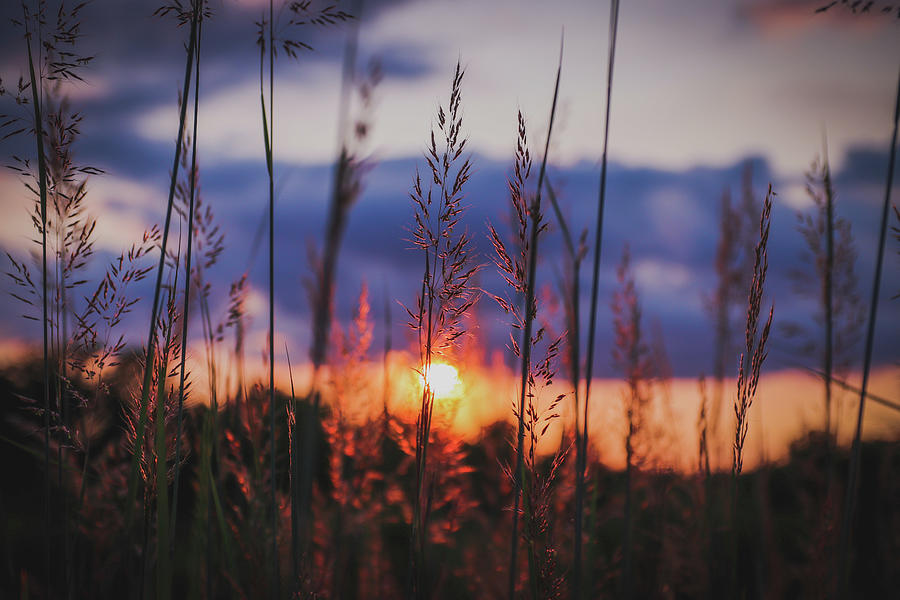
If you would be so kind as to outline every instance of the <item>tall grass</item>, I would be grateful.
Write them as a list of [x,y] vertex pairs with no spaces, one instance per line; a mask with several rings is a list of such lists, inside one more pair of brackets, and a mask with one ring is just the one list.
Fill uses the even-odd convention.
[[514,480],[513,521],[509,575],[509,599],[514,598],[517,566],[519,504],[523,486],[524,470],[525,403],[532,374],[531,354],[533,345],[532,330],[537,310],[535,300],[536,278],[536,270],[538,254],[538,238],[542,225],[541,201],[551,138],[556,111],[563,58],[563,39],[561,39],[559,60],[543,156],[535,194],[527,209],[529,228],[528,254],[526,263],[527,269],[527,277],[524,281],[524,301],[521,346],[521,372],[518,413],[518,429]]
[[767,355],[766,347],[774,314],[774,303],[770,308],[767,318],[760,331],[760,319],[762,308],[768,264],[767,248],[770,225],[770,217],[774,195],[771,184],[769,186],[760,217],[759,238],[755,248],[752,278],[748,294],[745,333],[745,344],[738,363],[737,392],[734,399],[735,429],[732,457],[731,511],[732,527],[732,594],[746,593],[738,588],[737,572],[738,564],[738,526],[739,520],[737,483],[743,469],[744,447],[749,430],[749,410],[755,398],[763,364]]
[[[276,432],[275,388],[274,383],[274,335],[275,329],[274,290],[275,286],[274,273],[274,143],[274,72],[275,47],[274,24],[275,19],[274,0],[269,0],[268,20],[263,19],[258,24],[260,93],[263,135],[268,181],[268,369],[268,390],[270,429],[269,433],[270,475],[270,521],[271,532],[270,593],[272,598],[279,598],[279,577],[277,531],[278,508],[277,503]],[[268,105],[264,86],[265,78],[265,61],[268,56]]]
[[700,406],[698,412],[698,471],[704,479],[707,483],[711,473],[710,465],[708,433],[709,433],[709,419],[708,415],[709,403],[706,381],[705,377],[701,375],[698,381],[700,401]]
[[[276,424],[274,370],[275,303],[274,298],[275,291],[274,270],[275,257],[274,240],[275,165],[274,142],[275,127],[274,116],[275,78],[275,59],[279,50],[290,58],[297,59],[299,52],[313,49],[309,44],[289,34],[276,33],[275,0],[269,0],[268,16],[257,22],[259,54],[260,98],[261,102],[263,137],[268,179],[268,208],[269,238],[268,250],[269,290],[269,320],[268,343],[270,434],[271,535],[272,561],[271,585],[273,597],[278,597],[278,572],[277,515]],[[288,14],[288,26],[294,31],[305,26],[330,26],[350,19],[351,15],[332,5],[313,7],[309,0],[285,4]],[[297,510],[292,510],[292,539],[297,538],[300,525],[295,516]],[[292,490],[292,507],[300,507],[298,496],[300,490]],[[295,553],[293,562],[296,574],[299,558]],[[265,85],[267,77],[268,95]]]
[[[319,387],[320,371],[327,361],[328,343],[333,317],[333,308],[339,251],[350,210],[361,194],[362,183],[361,178],[365,167],[352,145],[360,145],[367,135],[368,127],[355,128],[355,140],[349,137],[347,131],[351,98],[355,82],[358,42],[358,19],[354,19],[348,32],[344,50],[338,119],[338,154],[334,170],[323,247],[320,255],[313,259],[314,281],[310,291],[312,310],[312,339],[310,353],[313,369],[312,381],[307,400],[302,439],[294,435],[295,442],[303,439],[302,454],[294,453],[292,480],[298,482],[292,489],[292,506],[297,505],[292,515],[295,579],[299,575],[301,555],[307,553],[313,516],[311,511],[312,501],[313,469],[317,461],[317,437],[321,399]],[[359,14],[362,0],[356,0],[353,13]],[[349,14],[341,13],[336,19],[343,22],[350,19]]]
[[[169,234],[182,151],[188,102],[181,103],[175,153],[171,172],[165,220],[160,243],[160,254],[157,266],[146,351],[141,393],[139,418],[136,427],[136,437],[129,476],[125,511],[126,517],[126,527],[123,535],[127,535],[133,524],[134,506],[137,499],[139,468],[144,448],[143,440],[147,421],[147,412],[151,390],[154,362],[154,350],[158,315],[160,310],[160,300]],[[189,95],[200,14],[200,2],[193,0],[189,9],[185,8],[180,1],[176,0],[173,4],[163,6],[156,13],[160,15],[174,14],[180,23],[190,22],[190,29],[183,84],[180,97],[186,99]]]
[[[46,225],[53,239],[50,243],[53,256],[51,287],[52,310],[48,317],[52,338],[50,346],[54,359],[55,425],[63,437],[57,448],[57,486],[62,488],[65,482],[63,465],[75,435],[71,425],[73,396],[68,369],[70,357],[70,322],[73,312],[73,299],[85,281],[83,272],[93,253],[95,220],[85,215],[86,178],[79,179],[83,172],[92,170],[73,164],[72,146],[79,133],[80,115],[71,113],[65,96],[55,102],[53,98],[60,91],[48,90],[44,101],[48,108],[47,121],[49,203],[50,207]],[[68,497],[63,495],[62,520],[63,525],[62,550],[66,567],[65,580],[69,590],[72,577],[71,563],[70,506]]]
[[793,270],[792,275],[797,293],[815,300],[817,309],[814,319],[822,331],[810,331],[799,322],[782,325],[786,335],[800,342],[800,354],[815,357],[820,363],[814,371],[821,375],[824,391],[824,471],[819,494],[822,505],[814,551],[823,567],[819,572],[812,571],[811,577],[821,580],[820,594],[830,593],[832,583],[827,566],[834,564],[832,531],[835,526],[836,496],[834,454],[838,432],[833,399],[837,381],[845,379],[855,356],[865,316],[865,305],[859,292],[856,265],[857,255],[850,224],[847,220],[836,215],[836,195],[833,184],[826,142],[823,135],[822,158],[815,161],[807,175],[807,193],[814,203],[814,214],[799,215],[798,230],[807,246],[802,258],[807,262],[805,270]]
[[866,395],[872,360],[876,318],[880,291],[885,242],[896,157],[898,129],[900,122],[900,76],[898,76],[898,85],[896,95],[885,192],[880,224],[879,237],[868,317],[858,411],[851,453],[843,514],[841,523],[837,571],[838,571],[838,585],[837,590],[839,597],[846,597],[849,571],[849,548],[858,492],[857,488],[860,464],[860,446]]
[[740,283],[742,275],[741,261],[739,244],[742,219],[741,213],[733,207],[730,192],[726,189],[723,193],[720,201],[719,218],[719,236],[715,254],[716,288],[707,300],[707,308],[713,321],[714,333],[712,377],[713,381],[710,427],[714,439],[718,429],[719,415],[724,393],[724,380],[726,372],[726,362],[732,343],[732,307],[736,300],[743,301]]
[[586,243],[587,229],[584,229],[576,242],[565,219],[552,186],[548,179],[547,192],[563,237],[568,263],[568,272],[562,285],[561,293],[564,299],[564,308],[566,327],[566,344],[568,348],[568,359],[573,401],[576,475],[575,510],[575,539],[574,546],[578,549],[574,557],[571,592],[574,598],[579,596],[582,583],[581,564],[581,551],[583,522],[584,468],[582,453],[585,449],[582,438],[584,427],[582,421],[588,417],[581,414],[580,390],[582,373],[580,312],[581,296],[581,265],[587,254],[588,248]]
[[610,8],[606,87],[606,100],[600,180],[598,191],[598,202],[596,226],[594,241],[589,323],[588,330],[584,381],[585,385],[581,439],[580,444],[576,449],[576,493],[573,584],[573,597],[577,600],[583,597],[582,547],[583,543],[584,483],[586,463],[586,456],[589,446],[587,421],[589,412],[591,385],[593,376],[600,269],[606,196],[607,164],[612,92],[618,24],[619,6],[618,0],[611,0]]
[[823,144],[824,161],[823,170],[823,182],[825,193],[826,241],[825,257],[823,268],[823,301],[825,328],[825,345],[823,355],[823,370],[825,374],[825,429],[826,439],[829,449],[831,444],[831,436],[832,392],[831,385],[833,366],[834,340],[834,271],[835,259],[834,236],[834,194],[832,184],[830,167],[827,156],[827,145]]
[[437,130],[433,128],[425,157],[429,170],[426,188],[417,170],[411,195],[415,211],[413,242],[423,255],[424,265],[421,287],[414,309],[407,308],[410,328],[417,334],[418,372],[423,381],[422,395],[416,422],[414,503],[410,533],[407,596],[411,598],[423,598],[429,595],[426,573],[427,531],[433,488],[428,480],[428,453],[435,396],[428,378],[434,355],[451,352],[464,332],[460,321],[476,301],[471,281],[477,270],[472,254],[470,235],[457,230],[463,211],[461,204],[471,168],[470,158],[463,156],[467,141],[462,135],[462,121],[461,107],[464,70],[458,61],[454,74],[447,110],[439,106],[437,114]]
[[330,414],[323,417],[322,428],[331,451],[328,455],[328,479],[331,486],[331,510],[323,510],[318,517],[318,522],[329,521],[328,538],[330,546],[324,553],[332,564],[328,576],[319,575],[323,587],[333,597],[359,597],[359,588],[367,561],[365,557],[370,550],[373,509],[377,483],[378,452],[382,431],[368,415],[361,425],[354,428],[353,420],[370,407],[359,406],[359,396],[368,392],[375,401],[375,390],[365,372],[374,329],[370,314],[367,285],[363,282],[358,298],[358,303],[351,322],[345,327],[336,326],[333,339],[330,382],[333,395],[330,404]]
[[[171,563],[169,537],[168,469],[167,460],[168,456],[166,423],[167,419],[167,400],[166,379],[171,353],[177,351],[177,342],[173,338],[173,330],[176,325],[175,293],[178,283],[179,264],[175,264],[175,276],[169,291],[167,322],[160,324],[164,330],[164,343],[158,352],[154,425],[155,425],[155,469],[157,554],[156,573],[156,595],[158,599],[165,599],[171,596]],[[145,554],[144,559],[145,565],[148,558]],[[180,264],[180,255],[177,259]]]
[[611,306],[614,318],[615,343],[612,353],[614,363],[622,373],[627,385],[625,401],[626,430],[625,441],[625,492],[623,516],[623,562],[620,587],[621,597],[630,598],[633,594],[633,572],[634,520],[633,515],[634,477],[638,459],[637,447],[646,445],[637,437],[646,436],[648,407],[650,400],[648,381],[651,369],[649,350],[643,339],[642,324],[642,312],[635,280],[631,270],[630,250],[627,244],[623,250],[621,261],[617,269],[617,278],[620,288],[615,292]]
[[390,354],[392,350],[393,341],[392,334],[392,320],[390,295],[385,285],[384,296],[383,319],[383,329],[384,333],[382,355],[383,388],[382,391],[382,411],[386,427],[388,422],[389,412],[388,403],[391,391],[390,380]]
[[[51,502],[50,467],[50,362],[49,350],[47,234],[47,180],[46,157],[44,153],[44,121],[42,116],[43,70],[40,70],[40,79],[35,74],[35,62],[42,68],[40,56],[35,61],[31,43],[32,33],[28,28],[32,18],[23,1],[23,5],[29,76],[34,123],[33,127],[35,139],[38,165],[38,185],[40,208],[41,260],[41,311],[42,333],[44,413],[43,424],[44,428],[45,504],[45,575],[49,583],[51,576],[51,525],[50,506]],[[39,49],[44,45],[40,35],[40,27],[44,17],[43,12],[39,9],[37,14]]]
[[[489,232],[495,255],[494,262],[516,299],[494,296],[500,307],[512,317],[512,351],[515,358],[522,361],[527,348],[529,358],[524,390],[513,404],[513,412],[523,436],[528,433],[527,450],[523,439],[517,437],[517,452],[522,449],[524,456],[516,455],[515,466],[507,472],[514,487],[514,516],[518,513],[518,501],[521,493],[523,510],[523,538],[527,547],[528,585],[532,597],[556,598],[561,590],[561,581],[557,576],[556,554],[549,529],[548,509],[552,499],[552,485],[567,453],[563,448],[558,452],[548,473],[543,476],[534,451],[550,425],[558,416],[556,410],[564,395],[557,396],[547,407],[541,407],[539,401],[540,390],[550,385],[555,374],[555,363],[562,338],[548,342],[546,328],[540,325],[535,333],[516,342],[514,331],[526,331],[526,325],[532,326],[538,315],[538,306],[532,292],[531,302],[519,306],[519,298],[528,297],[529,260],[537,259],[532,250],[536,241],[546,229],[537,203],[537,194],[531,195],[527,190],[532,166],[524,116],[518,112],[518,135],[513,177],[507,181],[515,220],[513,228],[514,236],[511,244],[504,242],[501,235],[490,225]],[[529,359],[542,340],[546,346],[543,357],[538,360]],[[514,575],[518,562],[513,554],[509,571]],[[532,239],[530,226],[537,228],[537,234]],[[516,248],[517,252],[510,252],[509,246]],[[553,193],[548,184],[548,194]]]
[[[827,152],[823,149],[823,158],[814,162],[807,176],[807,193],[814,205],[814,214],[799,214],[797,228],[805,243],[805,250],[802,256],[805,268],[790,271],[796,293],[814,299],[818,309],[814,317],[817,325],[821,324],[822,332],[811,330],[802,323],[788,322],[780,327],[786,336],[799,342],[799,354],[815,356],[819,363],[817,369],[823,378],[824,414],[823,424],[829,457],[837,434],[833,421],[833,385],[836,378],[846,378],[860,335],[866,309],[858,290],[858,279],[856,273],[856,251],[850,224],[847,220],[836,215],[836,199]],[[825,479],[831,480],[829,469]]]
[[[734,199],[729,188],[725,188],[719,201],[718,222],[718,237],[714,256],[715,286],[711,293],[703,297],[704,306],[712,322],[713,333],[712,354],[712,382],[705,420],[707,435],[706,456],[713,472],[723,468],[720,441],[722,405],[726,397],[725,380],[730,359],[739,349],[735,336],[742,310],[746,314],[747,291],[751,283],[756,244],[759,238],[758,226],[759,210],[752,189],[752,165],[748,163],[743,167],[740,196]],[[707,570],[709,589],[717,593],[727,593],[728,569],[717,568],[723,552],[727,552],[727,547],[719,547],[726,542],[722,536],[728,529],[726,513],[729,506],[728,489],[713,485],[711,478],[705,476],[705,515],[709,529]]]
[[[194,80],[194,95],[191,143],[191,156],[188,185],[186,222],[187,228],[185,267],[186,272],[183,296],[181,341],[177,422],[175,450],[174,479],[172,497],[172,522],[169,530],[174,532],[177,522],[181,469],[181,448],[183,432],[184,406],[186,387],[186,362],[190,308],[191,288],[192,281],[195,211],[195,196],[197,180],[197,144],[200,86],[200,52],[202,36],[202,21],[198,24],[197,47],[195,62],[196,76]],[[182,102],[187,102],[189,98],[184,98]]]
[[[176,292],[180,275],[180,255],[168,253],[166,258],[170,274],[164,286],[166,296],[164,309],[157,320],[157,334],[154,339],[154,348],[143,353],[144,358],[151,352],[155,362],[151,380],[151,389],[147,403],[145,435],[139,440],[137,435],[138,427],[141,418],[140,395],[136,392],[129,397],[126,406],[126,446],[131,453],[140,452],[139,476],[143,487],[143,526],[138,593],[143,594],[147,583],[147,572],[153,563],[151,549],[156,541],[155,588],[157,597],[168,597],[170,593],[169,521],[168,498],[169,471],[168,464],[174,454],[174,436],[170,426],[175,417],[175,393],[166,380],[174,376],[180,345],[176,333],[180,316],[177,308]],[[154,500],[156,504],[156,527],[153,528]],[[151,529],[156,531],[155,541],[151,533]],[[139,441],[143,447],[139,449],[135,446]]]
[[[0,132],[3,140],[24,133],[33,136],[37,169],[34,173],[29,160],[14,157],[13,170],[35,182],[25,184],[35,197],[35,212],[32,221],[40,236],[40,286],[36,286],[25,264],[8,255],[15,271],[8,274],[25,295],[12,295],[31,306],[40,298],[40,317],[42,336],[42,410],[44,453],[44,569],[48,585],[51,579],[52,536],[50,454],[52,427],[71,439],[69,390],[66,385],[68,334],[68,320],[72,311],[67,293],[84,281],[67,279],[84,267],[92,251],[93,222],[81,214],[85,192],[84,181],[75,181],[79,175],[100,172],[95,169],[73,165],[70,148],[78,133],[79,116],[68,112],[66,100],[61,98],[54,104],[61,82],[80,80],[79,70],[91,62],[91,57],[82,56],[76,47],[80,34],[80,13],[84,6],[67,7],[62,3],[52,12],[43,0],[33,4],[23,1],[20,5],[22,17],[11,21],[24,33],[27,78],[20,78],[15,93],[11,94],[0,85],[0,96],[12,95],[17,105],[30,109],[30,115],[0,115]],[[62,498],[62,574],[66,584],[71,583],[72,571],[68,566],[71,553],[68,498]],[[64,443],[57,447],[57,486],[63,486]],[[48,253],[54,252],[53,273],[50,269]],[[56,405],[51,405],[51,379]],[[51,354],[56,363],[55,370],[51,366]]]
[[774,193],[770,185],[765,200],[760,218],[759,241],[756,246],[752,280],[748,296],[747,314],[745,332],[745,345],[740,357],[738,368],[737,391],[734,403],[736,426],[733,448],[732,474],[736,477],[743,471],[743,450],[749,428],[749,410],[755,397],[762,366],[767,354],[766,347],[774,313],[774,304],[770,309],[768,316],[760,332],[760,316],[768,267],[767,248],[770,224],[770,217]]
[[536,448],[552,423],[559,418],[558,407],[565,395],[555,395],[546,406],[539,405],[540,390],[546,390],[556,373],[556,362],[562,337],[546,342],[545,354],[534,366],[529,377],[531,384],[526,407],[525,426],[528,438],[524,469],[526,482],[523,486],[523,536],[528,552],[528,578],[531,597],[549,600],[562,597],[564,576],[560,571],[552,524],[555,484],[570,448],[566,446],[557,451],[545,473],[541,467]]

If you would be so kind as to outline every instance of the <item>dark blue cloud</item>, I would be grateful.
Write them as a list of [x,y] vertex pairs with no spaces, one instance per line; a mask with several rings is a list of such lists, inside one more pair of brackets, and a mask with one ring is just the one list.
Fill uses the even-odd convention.
[[[658,262],[661,278],[674,269],[688,276],[682,287],[638,287],[648,323],[658,319],[676,375],[691,375],[712,370],[713,332],[701,299],[715,288],[714,262],[720,197],[727,188],[735,198],[740,197],[741,175],[747,160],[722,168],[701,167],[680,171],[627,167],[614,163],[610,166],[601,273],[597,359],[597,374],[613,375],[610,354],[613,332],[609,304],[615,288],[615,271],[624,243],[629,242],[634,264]],[[418,159],[381,161],[368,176],[365,192],[351,213],[340,257],[336,314],[341,321],[349,320],[362,282],[369,284],[376,315],[380,315],[385,290],[390,296],[395,340],[404,340],[405,315],[398,302],[412,305],[421,277],[421,258],[409,242],[413,208],[408,196]],[[279,165],[276,213],[276,298],[284,333],[294,348],[308,345],[310,307],[302,281],[309,276],[308,248],[320,246],[332,170],[328,165],[298,167]],[[266,175],[263,165],[248,163],[203,166],[201,177],[202,194],[226,234],[226,249],[219,263],[209,271],[216,308],[223,311],[228,284],[248,270],[254,287],[267,289]],[[461,224],[471,232],[484,269],[479,282],[491,293],[501,292],[500,280],[490,262],[487,221],[507,232],[509,211],[505,179],[511,165],[474,157],[474,171],[463,203],[469,207]],[[834,177],[839,195],[838,214],[851,221],[859,254],[857,266],[861,294],[868,299],[877,240],[879,188],[864,174],[870,164],[851,157]],[[776,307],[776,321],[810,321],[809,306],[794,290],[789,271],[799,266],[803,243],[796,229],[796,211],[777,199],[772,219],[768,292]],[[599,171],[592,165],[581,164],[568,168],[550,168],[566,216],[574,229],[593,228]],[[889,298],[900,288],[897,255],[888,248],[875,352],[879,364],[900,360],[895,332],[900,330],[900,306]],[[548,208],[544,209],[551,228],[541,243],[540,286],[555,286],[564,268],[564,250],[554,217]],[[485,355],[507,343],[509,331],[503,313],[485,296],[478,310]],[[792,354],[786,340],[773,335],[770,368],[789,366],[808,361]],[[754,157],[754,197],[760,202],[772,173],[765,161]],[[8,298],[3,299],[5,336],[23,331]],[[587,260],[582,271],[582,314],[588,314],[590,265]],[[132,155],[124,153],[114,162],[127,174]],[[105,257],[97,257],[93,273],[100,271]],[[154,183],[163,189],[164,178],[157,172]]]
[[853,148],[846,154],[844,167],[835,177],[835,185],[842,186],[862,184],[879,185],[883,186],[887,172],[888,162],[888,157],[883,149],[863,148]]
[[[737,198],[744,161],[724,169],[700,168],[680,172],[610,166],[600,297],[598,367],[600,374],[612,374],[609,356],[612,334],[609,304],[615,285],[614,270],[625,242],[631,245],[634,264],[646,261],[682,268],[690,277],[683,288],[671,293],[663,289],[640,290],[646,316],[660,321],[676,374],[693,374],[711,369],[712,331],[701,298],[715,287],[713,260],[718,235],[716,213],[723,190],[730,187]],[[421,277],[421,258],[408,239],[413,213],[408,193],[417,161],[412,159],[381,162],[370,175],[368,188],[350,216],[339,267],[337,316],[344,321],[350,317],[361,282],[365,281],[378,296],[386,288],[394,299],[411,305]],[[331,172],[328,166],[282,169],[283,181],[277,204],[276,247],[277,300],[289,316],[306,323],[311,316],[301,281],[308,273],[307,248],[320,245]],[[215,206],[229,237],[221,278],[229,268],[233,275],[245,268],[256,232],[265,221],[265,172],[244,166],[205,170],[203,177],[206,198]],[[475,171],[468,187],[465,203],[468,207],[463,223],[473,235],[484,269],[480,281],[489,292],[500,292],[499,279],[490,264],[490,245],[485,234],[488,220],[504,231],[508,217],[505,179],[510,166],[475,157]],[[798,265],[803,243],[795,229],[796,217],[792,208],[776,202],[773,218],[768,287],[779,321],[809,319],[808,306],[793,292],[789,272]],[[594,223],[598,174],[593,167],[583,165],[553,171],[554,182],[562,189],[561,200],[571,223],[583,226]],[[869,288],[874,254],[872,229],[877,218],[865,210],[870,203],[849,204],[838,208],[854,225],[858,241],[861,294]],[[558,230],[548,210],[551,229],[541,246],[540,285],[555,285],[563,268],[564,253]],[[880,362],[896,361],[900,352],[888,333],[900,325],[900,310],[884,296],[877,347]],[[479,311],[487,344],[485,353],[506,343],[508,335],[501,312],[485,297]],[[265,246],[253,256],[252,278],[256,286],[265,288]],[[756,160],[755,196],[760,202],[771,174],[764,161]],[[772,366],[787,366],[797,357],[787,356],[785,341],[773,337]],[[897,288],[896,260],[887,261],[885,290]],[[582,271],[583,314],[588,310],[589,264]],[[394,305],[395,340],[402,334],[403,311]],[[661,219],[653,218],[654,211],[667,211],[666,203],[677,205]],[[846,196],[864,192],[849,185],[840,192]],[[837,174],[836,181],[853,180],[846,169]],[[673,238],[670,233],[687,229],[689,236]]]

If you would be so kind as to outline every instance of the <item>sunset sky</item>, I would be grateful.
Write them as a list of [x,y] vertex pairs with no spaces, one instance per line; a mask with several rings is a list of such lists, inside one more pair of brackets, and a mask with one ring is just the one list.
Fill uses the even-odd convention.
[[[788,271],[798,266],[803,243],[796,230],[796,213],[811,207],[804,189],[804,172],[821,149],[825,130],[838,195],[837,214],[851,221],[859,255],[860,293],[869,300],[900,51],[900,21],[894,16],[855,17],[839,8],[820,16],[816,1],[654,1],[622,3],[610,131],[610,165],[596,373],[612,377],[610,301],[623,242],[630,242],[638,287],[648,324],[658,321],[676,376],[692,377],[712,369],[712,329],[702,300],[716,285],[713,267],[720,197],[726,188],[739,198],[743,165],[752,163],[754,191],[760,202],[770,181],[778,194],[772,218],[769,287],[777,322],[808,319],[811,307],[793,292]],[[561,32],[565,38],[558,124],[551,147],[549,172],[571,222],[581,227],[595,220],[603,119],[608,3],[579,1],[458,0],[368,1],[360,23],[359,68],[377,58],[386,76],[377,90],[370,147],[376,165],[351,216],[338,270],[337,317],[347,321],[363,280],[370,286],[378,341],[385,295],[393,312],[395,346],[406,344],[405,314],[398,302],[413,303],[420,262],[409,241],[412,212],[408,192],[439,103],[445,103],[457,59],[465,68],[462,108],[475,170],[466,194],[466,223],[483,255],[482,285],[489,289],[498,281],[490,262],[486,223],[504,226],[509,213],[506,182],[513,160],[517,108],[526,114],[533,154],[543,147]],[[75,149],[79,160],[107,172],[89,180],[88,210],[98,219],[94,275],[163,215],[177,123],[176,99],[182,76],[186,29],[152,15],[156,2],[95,2],[85,9],[81,52],[97,57],[68,91],[73,107],[83,113],[82,136]],[[261,18],[264,0],[212,0],[213,16],[203,27],[199,152],[201,191],[226,233],[226,252],[211,273],[217,314],[224,314],[228,285],[249,268],[252,287],[250,348],[256,358],[265,341],[266,276],[264,251],[255,252],[253,241],[265,215],[266,177],[259,110],[258,54],[254,22]],[[320,240],[334,159],[341,59],[347,26],[301,33],[316,50],[276,63],[277,330],[299,357],[309,345],[310,308],[301,280],[308,276],[307,246]],[[34,249],[28,212],[31,200],[12,171],[0,172],[0,248],[20,258]],[[900,302],[890,300],[900,289],[896,242],[888,241],[875,348],[876,363],[887,366],[900,360]],[[0,74],[7,88],[24,72],[23,38],[9,23],[18,3],[6,1],[0,9]],[[39,338],[34,324],[20,319],[21,307],[5,293],[0,300],[0,335],[8,349]],[[487,297],[477,307],[486,360],[509,336],[505,317]],[[552,226],[543,250],[538,285],[555,285],[564,257],[559,232],[547,210]],[[807,364],[777,332],[770,347],[769,371]],[[24,137],[0,145],[3,156],[31,152]],[[588,303],[589,269],[584,268],[584,307]]]

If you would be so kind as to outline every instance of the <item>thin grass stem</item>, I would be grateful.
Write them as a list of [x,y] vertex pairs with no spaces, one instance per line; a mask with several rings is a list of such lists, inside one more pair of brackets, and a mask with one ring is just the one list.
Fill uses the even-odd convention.
[[514,501],[508,593],[510,600],[514,599],[517,576],[518,534],[519,508],[524,476],[525,401],[528,394],[531,364],[532,333],[535,309],[536,266],[538,254],[538,235],[541,228],[541,200],[558,97],[565,37],[561,37],[559,57],[544,153],[539,173],[535,198],[528,210],[530,221],[530,240],[528,262],[528,277],[526,282],[524,310],[524,324],[522,336],[522,352],[516,459],[516,466],[514,474]]
[[[183,432],[183,415],[185,394],[187,342],[188,338],[192,259],[196,183],[197,163],[197,141],[199,105],[200,48],[202,33],[202,21],[198,26],[198,35],[195,67],[193,119],[192,141],[188,204],[188,228],[186,244],[184,300],[182,314],[181,351],[179,370],[179,389],[175,445],[175,452],[171,532],[175,531],[177,521],[181,468],[181,447]],[[174,552],[174,537],[173,535],[171,552]]]
[[576,500],[573,589],[573,599],[578,600],[582,597],[582,537],[581,532],[583,511],[585,456],[588,446],[588,419],[595,350],[595,338],[599,289],[599,273],[601,258],[606,192],[608,145],[612,93],[619,8],[619,0],[612,0],[610,6],[608,57],[606,91],[606,101],[600,183],[599,182],[597,221],[593,257],[593,270],[591,288],[591,298],[584,381],[585,387],[580,451],[576,454],[581,457],[580,465],[576,456]]
[[894,116],[885,193],[882,211],[877,252],[868,319],[859,403],[846,489],[846,496],[840,530],[838,561],[838,597],[848,597],[849,591],[848,587],[850,571],[850,546],[852,535],[852,524],[855,514],[861,451],[861,440],[865,403],[872,360],[876,321],[890,202],[896,158],[898,127],[900,120],[900,76],[898,76],[898,85],[896,94]]
[[[348,189],[348,182],[352,175],[351,159],[347,144],[347,127],[352,86],[354,81],[358,47],[359,19],[355,19],[348,33],[343,55],[340,97],[338,111],[338,154],[334,170],[321,264],[316,265],[317,272],[317,286],[314,292],[313,327],[313,338],[311,350],[313,373],[308,405],[308,417],[304,419],[302,469],[299,474],[300,481],[299,516],[292,510],[292,535],[300,541],[293,544],[295,551],[294,561],[295,575],[299,571],[301,555],[307,553],[312,523],[312,495],[313,469],[317,461],[315,436],[317,435],[321,396],[318,386],[321,369],[327,363],[328,339],[333,318],[333,302],[338,259],[341,242],[346,226],[348,213],[356,195]],[[359,16],[362,0],[357,0],[354,5],[354,13]],[[292,506],[297,504],[297,498],[292,498]]]
[[[275,322],[274,299],[274,166],[274,62],[275,53],[274,20],[274,1],[269,0],[268,46],[261,49],[260,64],[260,80],[264,139],[268,177],[268,188],[269,254],[268,267],[269,287],[268,310],[269,314],[268,337],[270,437],[271,549],[272,554],[271,575],[271,594],[273,598],[279,598],[279,575],[277,533],[278,508],[277,503],[276,437],[276,423],[274,369],[274,344]],[[266,100],[263,90],[263,62],[266,49],[268,51],[269,77],[268,120],[266,114]]]
[[[168,240],[181,155],[187,110],[187,102],[183,101],[181,106],[175,152],[170,180],[165,223],[161,242],[159,263],[158,263],[146,350],[146,360],[141,391],[141,399],[139,419],[137,424],[134,448],[128,480],[128,489],[126,509],[126,526],[124,532],[130,531],[133,522],[134,506],[136,500],[139,475],[139,467],[143,452],[143,440],[146,423],[154,356],[154,340],[156,333],[156,321],[160,306],[160,294]],[[188,98],[193,67],[199,17],[199,3],[195,0],[192,6],[190,33],[182,92],[182,98]]]
[[[43,397],[44,403],[43,417],[45,478],[44,494],[45,506],[45,577],[49,586],[51,579],[50,575],[51,555],[51,494],[50,471],[50,383],[48,301],[47,226],[47,176],[46,157],[44,151],[44,131],[42,109],[43,71],[37,77],[31,42],[32,33],[28,28],[30,21],[27,6],[23,3],[26,45],[34,122],[34,130],[38,163],[38,177],[41,229],[42,279],[42,320]],[[40,29],[38,30],[38,50],[40,54]],[[39,13],[37,21],[39,28],[41,17]]]

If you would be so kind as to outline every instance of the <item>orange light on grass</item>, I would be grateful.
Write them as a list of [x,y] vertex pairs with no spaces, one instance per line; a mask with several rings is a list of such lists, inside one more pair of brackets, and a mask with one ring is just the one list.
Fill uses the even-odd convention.
[[457,368],[451,365],[443,363],[432,363],[431,367],[426,369],[424,379],[428,384],[434,395],[438,399],[449,397],[459,392],[461,384]]

